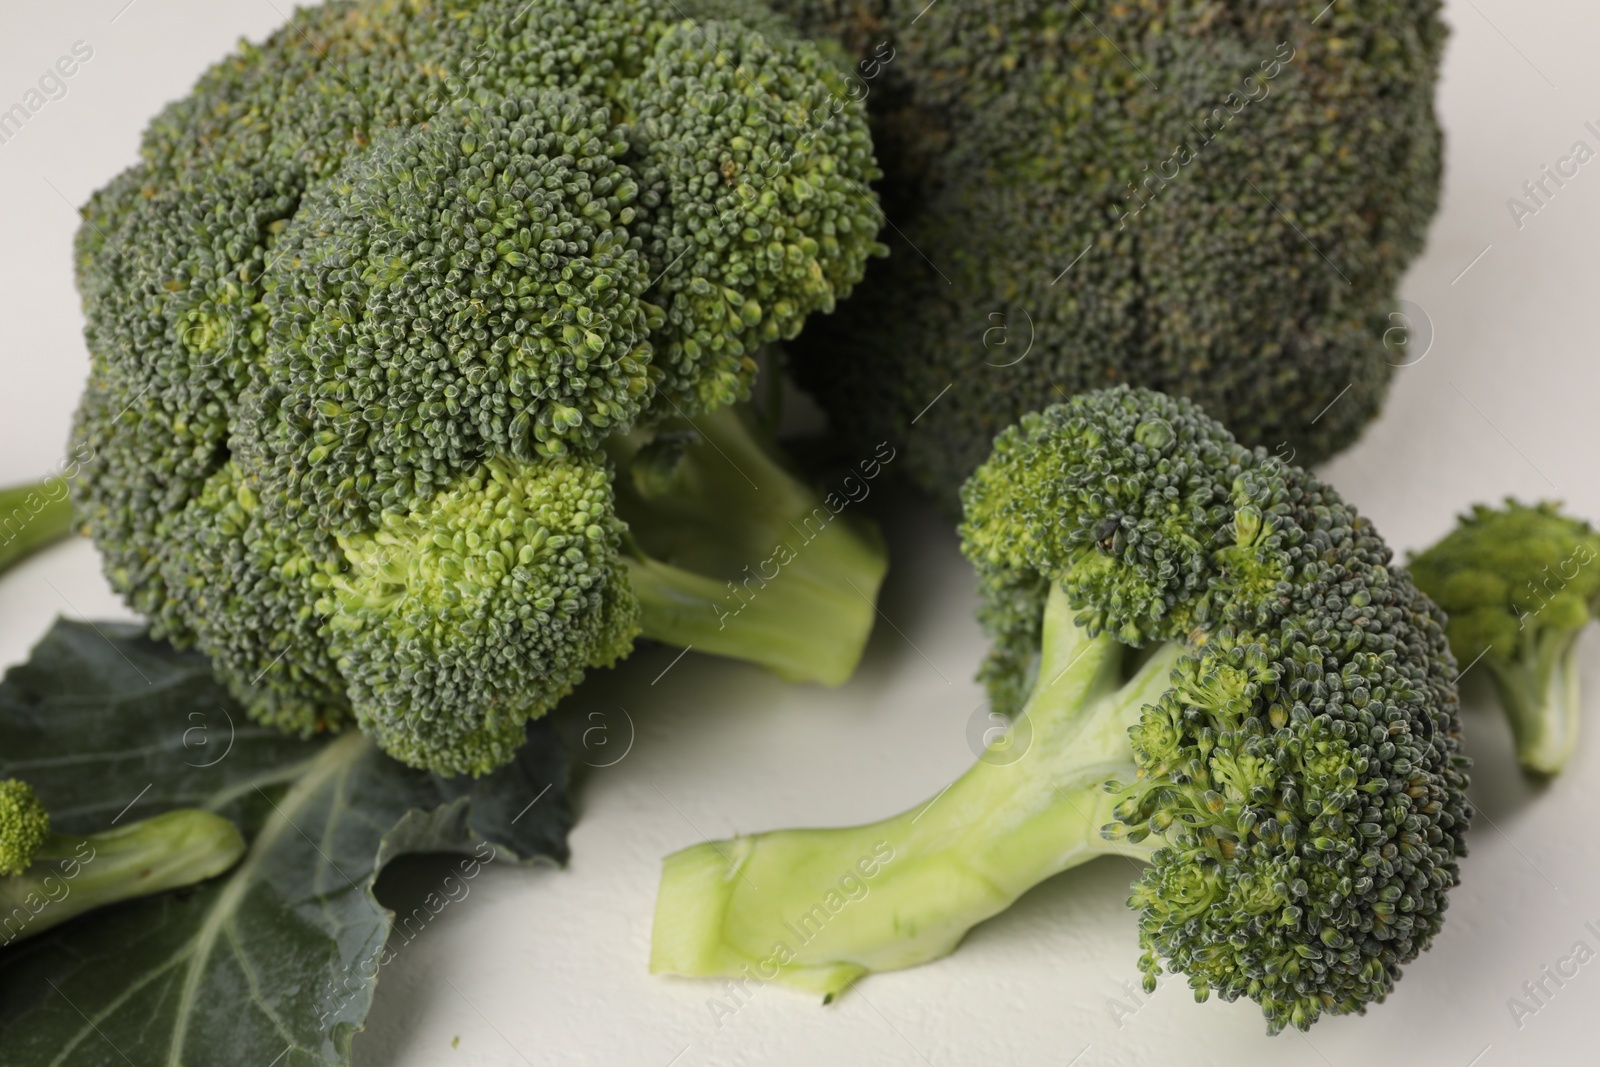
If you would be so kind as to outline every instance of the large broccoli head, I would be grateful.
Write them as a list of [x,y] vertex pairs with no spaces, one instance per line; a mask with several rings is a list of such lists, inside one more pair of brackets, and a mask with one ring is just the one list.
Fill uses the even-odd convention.
[[833,994],[865,972],[923,963],[952,951],[968,930],[1059,870],[1111,852],[1148,860],[1128,902],[1138,913],[1147,989],[1165,968],[1185,974],[1196,996],[1257,1000],[1273,1032],[1383,1000],[1401,971],[1438,934],[1470,817],[1451,656],[1438,609],[1420,593],[1369,523],[1309,473],[1242,446],[1190,401],[1127,387],[1083,394],[1025,419],[998,437],[993,455],[965,486],[964,550],[979,568],[984,620],[997,645],[985,670],[995,705],[1017,717],[1009,734],[935,800],[883,821],[845,830],[782,831],[687,849],[665,861],[652,967],[682,974],[726,974],[771,962],[783,925],[862,854],[894,857],[879,881],[819,936],[778,956],[779,978]]
[[1444,33],[1436,0],[1390,0],[1318,10],[1252,0],[942,3],[919,0],[775,0],[809,32],[836,37],[859,63],[853,91],[867,100],[886,177],[882,185],[892,256],[871,266],[856,298],[796,341],[796,373],[846,431],[903,444],[909,469],[920,485],[952,506],[961,481],[986,457],[994,435],[1022,415],[1080,391],[1127,383],[1192,397],[1246,441],[1313,463],[1348,445],[1379,408],[1394,364],[1406,363],[1393,314],[1395,283],[1421,247],[1440,185],[1440,137],[1431,103]]
[[146,131],[141,162],[96,194],[84,211],[77,256],[93,367],[74,433],[94,448],[74,501],[103,554],[112,585],[172,640],[199,645],[257,717],[305,731],[362,721],[396,756],[436,770],[481,772],[504,760],[525,718],[544,712],[591,667],[624,655],[640,625],[630,584],[617,559],[621,535],[601,440],[670,419],[708,426],[749,391],[760,345],[794,335],[811,312],[831,310],[877,252],[873,157],[861,108],[846,99],[843,74],[757,1],[381,3],[367,0],[302,9],[273,37],[218,64]]
[[1492,680],[1513,729],[1519,761],[1535,774],[1553,775],[1561,771],[1576,748],[1581,703],[1576,654],[1578,636],[1600,612],[1600,535],[1587,522],[1564,515],[1554,502],[1525,506],[1509,499],[1501,509],[1477,504],[1444,539],[1409,562],[1418,583],[1448,614],[1447,633],[1455,656],[1469,668],[1480,661]]

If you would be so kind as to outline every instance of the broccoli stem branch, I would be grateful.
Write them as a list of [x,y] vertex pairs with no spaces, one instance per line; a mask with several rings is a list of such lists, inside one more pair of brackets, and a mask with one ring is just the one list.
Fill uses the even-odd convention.
[[971,927],[1005,909],[1032,886],[1062,871],[1107,853],[1146,858],[1161,843],[1156,838],[1137,844],[1101,836],[1120,797],[1104,788],[1109,779],[1133,780],[1135,769],[1127,730],[1164,690],[1181,648],[1161,647],[1125,684],[1122,679],[1126,648],[1104,633],[1092,638],[1072,622],[1072,612],[1059,588],[1053,589],[1046,609],[1039,680],[1019,717],[967,772],[930,800],[891,818],[854,828],[785,830],[696,845],[666,858],[654,923],[651,965],[652,972],[774,980],[832,998],[864,973],[923,964],[952,952]]
[[29,867],[20,875],[0,878],[0,945],[27,938],[102,906],[195,884],[231,868],[245,852],[245,843],[233,822],[204,810],[184,808],[89,836],[54,833],[42,844]]
[[7,569],[30,554],[66,536],[72,530],[72,513],[70,501],[63,490],[59,499],[53,499],[44,482],[0,490],[0,571]]
[[1509,662],[1499,662],[1497,656],[1484,657],[1492,679],[1512,726],[1519,762],[1528,771],[1547,777],[1559,773],[1573,754],[1577,739],[1581,704],[1576,651],[1580,630],[1546,626],[1523,657]]
[[872,522],[834,506],[787,469],[775,444],[755,425],[745,405],[734,405],[691,420],[673,420],[650,433],[614,438],[607,447],[618,467],[617,512],[631,526],[624,560],[641,606],[642,634],[661,641],[763,665],[787,680],[840,684],[848,679],[858,664],[875,619],[877,592],[888,566],[882,540]]

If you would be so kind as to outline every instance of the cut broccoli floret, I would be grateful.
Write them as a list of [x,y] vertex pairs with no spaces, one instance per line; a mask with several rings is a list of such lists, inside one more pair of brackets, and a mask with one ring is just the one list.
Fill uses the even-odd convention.
[[[719,625],[729,583],[773,554],[773,529],[824,506],[732,412],[750,393],[762,345],[793,337],[811,314],[832,310],[878,253],[874,161],[863,106],[845,96],[845,74],[759,0],[478,0],[449,3],[334,2],[296,12],[282,31],[218,64],[146,131],[141,162],[93,196],[76,247],[92,368],[74,434],[94,447],[74,499],[116,589],[174,643],[198,646],[257,720],[306,733],[358,724],[402,760],[443,773],[484,773],[508,758],[525,720],[549,709],[590,669],[626,655],[637,632],[770,666],[789,677],[836,683],[860,658],[885,565],[871,524],[851,515],[733,624]],[[718,473],[684,480],[685,499],[642,504],[605,452],[630,460],[655,435],[701,434],[729,463],[765,472],[756,494]],[[722,533],[722,559],[647,555],[711,527]],[[757,623],[788,612],[789,631]]]
[[[1438,934],[1470,819],[1451,656],[1438,609],[1416,589],[1369,523],[1309,473],[1243,447],[1191,402],[1126,388],[1083,394],[1002,432],[988,461],[964,487],[964,550],[979,569],[986,626],[1000,638],[987,678],[1001,706],[1026,693],[1011,730],[944,792],[898,816],[856,828],[780,831],[697,845],[666,858],[654,930],[652,970],[687,975],[737,975],[784,982],[831,997],[866,973],[925,963],[953,951],[967,931],[1049,876],[1099,855],[1122,854],[1148,862],[1133,888],[1147,990],[1165,968],[1186,975],[1197,999],[1250,997],[1261,1005],[1271,1031],[1308,1027],[1322,1014],[1359,1013],[1388,994],[1404,966]],[[866,887],[846,900],[838,886]]]
[[1580,706],[1576,650],[1578,636],[1600,612],[1600,534],[1583,521],[1563,515],[1554,502],[1526,506],[1509,499],[1501,509],[1477,504],[1443,540],[1409,561],[1418,585],[1442,607],[1449,618],[1447,632],[1455,657],[1468,669],[1479,663],[1488,672],[1512,727],[1519,761],[1526,770],[1543,775],[1559,774],[1574,753],[1579,726]]
[[0,946],[30,937],[84,913],[111,904],[195,884],[232,868],[246,850],[244,840],[233,823],[211,812],[195,809],[177,810],[92,835],[51,833],[48,813],[30,786],[19,779],[0,780]]
[[1416,359],[1398,340],[1419,341],[1425,323],[1395,317],[1397,281],[1421,248],[1439,196],[1442,152],[1433,99],[1445,31],[1437,0],[1382,0],[1303,13],[1297,5],[1223,0],[934,2],[926,0],[773,0],[809,34],[837,39],[856,64],[851,93],[866,100],[885,177],[881,183],[891,257],[873,264],[852,299],[794,343],[795,374],[858,447],[885,439],[902,448],[910,477],[953,510],[958,486],[987,455],[994,435],[1017,418],[1077,392],[1126,383],[1191,397],[1245,441],[1309,465],[1350,444],[1380,408],[1394,366]]

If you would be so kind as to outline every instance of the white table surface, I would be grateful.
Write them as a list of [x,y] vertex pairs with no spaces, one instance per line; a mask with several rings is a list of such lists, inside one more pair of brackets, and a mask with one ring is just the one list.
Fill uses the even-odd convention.
[[[873,501],[896,551],[879,626],[860,676],[839,691],[785,686],[754,670],[690,655],[652,685],[673,654],[651,649],[575,696],[572,714],[609,714],[615,746],[626,742],[625,707],[638,731],[626,758],[586,776],[567,870],[491,870],[384,970],[370,1028],[355,1044],[360,1065],[972,1064],[1445,1065],[1592,1062],[1600,961],[1587,964],[1519,1027],[1507,1002],[1581,940],[1600,950],[1595,823],[1600,807],[1600,721],[1591,724],[1567,775],[1542,792],[1524,783],[1511,762],[1508,732],[1469,675],[1465,696],[1479,818],[1443,933],[1386,1002],[1362,1018],[1325,1019],[1309,1034],[1266,1038],[1254,1004],[1194,1004],[1179,980],[1135,1001],[1123,986],[1137,980],[1134,916],[1122,906],[1130,871],[1123,860],[1101,860],[1052,880],[973,934],[953,958],[911,971],[873,977],[829,1008],[778,987],[762,988],[732,1016],[712,1014],[714,983],[650,978],[645,969],[659,857],[702,838],[800,823],[849,823],[894,812],[932,794],[970,762],[965,724],[982,697],[971,678],[984,646],[972,617],[972,582],[949,529],[923,504],[884,489]],[[1435,340],[1425,359],[1399,373],[1382,419],[1322,473],[1363,509],[1399,550],[1426,545],[1471,501],[1560,495],[1577,513],[1600,518],[1596,441],[1600,161],[1587,166],[1519,229],[1505,201],[1580,139],[1600,148],[1585,121],[1600,123],[1600,8],[1575,1],[1449,0],[1450,36],[1439,100],[1448,151],[1444,204],[1401,292],[1430,318]],[[76,204],[132,160],[145,121],[244,35],[258,38],[283,20],[287,0],[83,0],[70,4],[9,4],[0,19],[0,105],[7,105],[80,40],[94,55],[0,152],[1,483],[41,477],[59,464],[86,361],[69,259]],[[55,616],[127,617],[102,580],[93,548],[82,541],[56,548],[0,581],[0,663],[19,661]],[[1600,710],[1600,641],[1591,630],[1582,648],[1587,705]],[[587,759],[605,763],[618,749],[596,749]]]

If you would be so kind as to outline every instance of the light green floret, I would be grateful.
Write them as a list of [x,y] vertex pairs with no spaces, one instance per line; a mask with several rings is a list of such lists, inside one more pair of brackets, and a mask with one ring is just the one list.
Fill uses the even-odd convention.
[[403,761],[444,773],[484,773],[508,760],[522,741],[526,720],[543,714],[580,681],[586,668],[607,665],[628,653],[638,627],[637,608],[615,564],[620,527],[613,515],[609,471],[596,460],[556,458],[529,464],[493,459],[483,469],[408,516],[387,516],[377,532],[339,539],[350,567],[318,605],[358,720],[383,748]]
[[1455,656],[1464,666],[1478,664],[1488,672],[1513,729],[1519,761],[1530,772],[1551,776],[1563,770],[1576,748],[1581,707],[1576,649],[1579,636],[1600,613],[1600,535],[1588,523],[1562,514],[1557,504],[1522,505],[1509,498],[1502,508],[1476,505],[1448,536],[1410,561],[1417,582],[1448,614],[1447,632]]
[[17,779],[0,780],[0,876],[13,876],[22,874],[49,835],[49,816],[30,786]]
[[1470,819],[1451,659],[1437,608],[1419,593],[1368,523],[1314,476],[1243,447],[1193,403],[1138,389],[1090,392],[1026,418],[997,438],[992,456],[964,486],[963,548],[979,570],[983,620],[1000,646],[986,673],[997,702],[1021,698],[1012,727],[945,791],[888,819],[848,829],[785,830],[695,845],[665,860],[650,963],[654,972],[780,981],[831,997],[865,974],[929,962],[954,950],[971,927],[998,913],[1043,879],[1100,855],[1121,854],[1147,862],[1132,888],[1147,990],[1165,969],[1185,975],[1196,999],[1257,1000],[1271,1030],[1308,1027],[1322,1014],[1360,1013],[1389,994],[1402,970],[1439,932]]
[[543,714],[580,682],[587,668],[607,665],[628,654],[636,634],[758,664],[795,680],[840,684],[854,671],[875,615],[872,599],[885,572],[881,541],[872,527],[831,511],[783,466],[761,434],[733,408],[613,443],[612,451],[626,474],[613,501],[612,472],[602,459],[565,456],[525,463],[496,459],[412,515],[387,515],[377,532],[338,539],[346,564],[315,607],[359,722],[392,756],[443,773],[482,773],[505,761],[520,743],[525,721]]
[[91,835],[51,833],[48,812],[31,787],[19,779],[0,780],[0,946],[35,935],[89,911],[119,902],[194,884],[230,869],[245,852],[245,841],[231,821],[200,809],[180,809]]
[[230,462],[171,526],[189,550],[169,557],[163,579],[223,681],[259,721],[304,734],[340,729],[354,719],[394,757],[442,773],[483,773],[511,757],[529,719],[545,714],[581,680],[586,670],[625,657],[636,634],[764,666],[789,679],[840,685],[854,672],[871,630],[887,561],[877,530],[793,475],[746,409],[733,407],[608,442],[622,476],[613,502],[613,473],[604,456],[577,454],[525,462],[494,458],[411,514],[385,513],[378,530],[336,538],[306,527],[289,537],[258,500],[259,484]]

